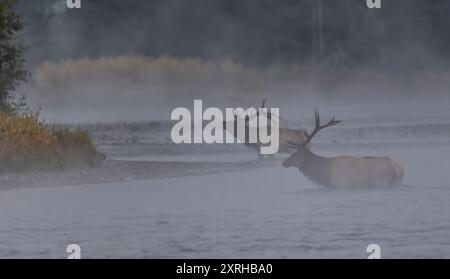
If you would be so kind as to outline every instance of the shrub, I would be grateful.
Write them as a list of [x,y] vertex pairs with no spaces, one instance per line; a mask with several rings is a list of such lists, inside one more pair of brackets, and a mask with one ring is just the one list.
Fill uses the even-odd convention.
[[57,128],[38,120],[36,115],[20,113],[13,114],[9,113],[0,113],[0,172],[19,172],[37,170],[41,170],[64,169],[70,167],[77,167],[92,166],[99,163],[104,160],[104,155],[97,151],[88,133],[79,129]]

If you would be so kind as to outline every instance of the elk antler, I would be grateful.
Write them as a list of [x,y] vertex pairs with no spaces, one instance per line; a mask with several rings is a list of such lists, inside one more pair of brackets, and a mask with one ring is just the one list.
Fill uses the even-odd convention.
[[[277,122],[272,119],[272,114],[269,110],[266,114],[266,116],[270,121],[275,123],[275,124],[279,124],[280,123],[276,123]],[[267,100],[267,98],[264,98],[263,100],[260,108],[266,108]],[[277,119],[279,120],[283,120],[283,118],[281,116],[277,115]]]
[[307,146],[311,141],[314,136],[321,130],[325,128],[334,126],[342,122],[342,121],[335,120],[335,119],[334,115],[333,117],[328,123],[324,125],[320,125],[320,117],[319,112],[317,108],[316,107],[314,111],[315,113],[315,127],[311,133],[310,135],[306,134],[307,139],[300,145],[303,146]]
[[[280,123],[276,123],[279,121],[274,121],[276,120],[272,119],[272,115],[271,111],[267,111],[269,112],[265,113],[266,117],[273,123],[277,124],[278,125]],[[257,113],[250,116],[249,117],[248,119],[249,121],[255,118],[255,117],[259,117],[259,111],[257,111]],[[266,108],[267,100],[265,97],[263,100],[260,108]],[[282,118],[278,115],[276,115],[278,120],[282,120],[284,118]],[[250,105],[246,107],[246,110],[250,108],[252,106]],[[233,114],[234,112],[236,110],[233,110]]]

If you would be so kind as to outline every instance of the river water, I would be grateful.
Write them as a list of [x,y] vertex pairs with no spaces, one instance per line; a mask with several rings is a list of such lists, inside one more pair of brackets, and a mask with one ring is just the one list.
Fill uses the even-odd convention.
[[[384,190],[362,190],[342,191],[321,189],[305,179],[296,169],[283,169],[278,161],[274,166],[208,175],[120,182],[90,185],[43,188],[24,188],[0,192],[0,258],[67,258],[66,246],[74,242],[81,247],[81,257],[89,258],[367,258],[366,247],[370,244],[379,244],[382,258],[450,258],[450,155],[450,148],[445,135],[414,141],[422,134],[430,136],[429,126],[413,128],[414,133],[409,140],[406,136],[410,131],[401,135],[403,144],[393,144],[385,139],[395,139],[397,134],[386,129],[382,142],[371,136],[369,131],[358,132],[361,140],[352,144],[340,143],[318,145],[315,149],[319,154],[388,155],[403,163],[405,171],[405,183],[415,187]],[[203,161],[233,161],[254,160],[255,154],[214,153],[208,150],[196,155],[171,154],[155,156],[141,152],[109,152],[122,160]],[[344,129],[347,136],[353,131]]]

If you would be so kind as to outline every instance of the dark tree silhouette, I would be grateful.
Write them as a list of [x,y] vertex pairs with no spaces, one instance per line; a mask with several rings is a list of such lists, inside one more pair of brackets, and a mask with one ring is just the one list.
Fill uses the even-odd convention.
[[27,80],[28,73],[24,68],[23,48],[16,40],[15,36],[17,32],[21,30],[23,26],[21,17],[14,12],[12,6],[15,1],[11,0],[0,0],[0,111],[11,110],[11,105],[9,104],[10,98],[10,93],[19,83]]
[[60,0],[21,0],[18,8],[28,24],[23,36],[25,44],[33,47],[27,50],[27,63],[37,65],[46,60],[57,61],[63,59],[137,54],[155,57],[166,55],[181,57],[198,57],[206,59],[232,59],[244,64],[257,66],[280,63],[299,63],[317,61],[339,65],[369,66],[374,65],[398,66],[399,70],[430,66],[435,67],[436,62],[450,64],[450,29],[450,0],[384,0],[382,9],[368,9],[365,0],[347,0],[343,1],[329,0],[254,0],[250,1],[234,0],[107,0],[83,1],[83,9],[54,8],[65,3]]

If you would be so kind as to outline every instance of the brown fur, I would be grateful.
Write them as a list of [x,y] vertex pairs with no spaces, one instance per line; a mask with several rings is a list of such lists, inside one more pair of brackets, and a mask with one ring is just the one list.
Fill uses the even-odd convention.
[[[280,145],[278,153],[292,153],[292,151],[296,149],[292,147],[292,143],[296,143],[301,144],[306,140],[306,131],[302,129],[297,129],[279,128],[279,143]],[[261,144],[259,143],[249,143],[249,137],[248,139],[249,134],[248,121],[246,121],[246,132],[245,130],[246,137],[244,143],[245,146],[255,149],[259,152]],[[237,119],[235,119],[233,124],[229,125],[234,127],[234,133],[235,139],[237,136]],[[226,125],[229,123],[224,121],[223,124],[224,130],[231,129]]]
[[300,147],[297,152],[293,154],[283,162],[283,167],[296,167],[309,179],[314,183],[320,185],[330,188],[385,188],[402,185],[403,169],[399,163],[387,157],[361,157],[341,156],[328,158],[316,155],[305,147]]

